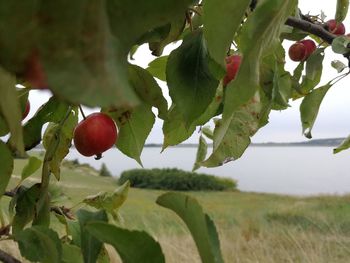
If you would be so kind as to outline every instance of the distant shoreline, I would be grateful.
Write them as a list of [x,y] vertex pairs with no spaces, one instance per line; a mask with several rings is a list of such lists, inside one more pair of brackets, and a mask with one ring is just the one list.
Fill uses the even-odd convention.
[[[252,147],[335,147],[341,144],[341,142],[346,138],[328,138],[324,139],[315,139],[307,141],[295,142],[275,142],[257,143],[253,143],[249,146]],[[173,146],[168,146],[170,147],[181,148],[197,148],[199,144],[191,143],[185,143]],[[144,148],[162,148],[163,146],[162,144],[152,143],[148,144],[145,144]],[[35,147],[37,149],[43,149],[43,146],[41,144]],[[208,143],[208,147],[212,147],[213,145]],[[70,147],[75,148],[73,144],[72,146]]]
[[[275,142],[257,143],[253,143],[249,146],[258,147],[306,147],[304,146],[313,147],[335,147],[339,145],[346,138],[327,138],[325,139],[315,139],[307,141],[295,142]],[[169,146],[172,147],[182,147],[187,148],[196,147],[199,145],[197,144],[188,143],[184,143],[174,146]],[[145,147],[152,148],[152,147],[157,148],[162,147],[162,144],[146,144]],[[213,144],[207,144],[210,148]]]

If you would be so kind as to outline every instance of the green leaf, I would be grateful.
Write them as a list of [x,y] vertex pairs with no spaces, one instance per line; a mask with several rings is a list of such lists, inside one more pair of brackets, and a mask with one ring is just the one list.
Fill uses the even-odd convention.
[[108,114],[114,119],[119,129],[118,139],[116,143],[117,148],[126,155],[134,159],[142,166],[142,163],[140,157],[146,140],[152,128],[155,121],[155,117],[152,111],[152,107],[147,104],[143,103],[131,110],[119,109],[105,112]]
[[161,26],[155,28],[147,32],[138,39],[137,42],[138,45],[142,45],[142,44],[150,42],[158,42],[166,38],[170,31],[171,26],[170,23],[168,23]]
[[153,76],[159,79],[159,80],[166,81],[166,67],[168,59],[168,56],[163,56],[158,58],[157,58],[150,62],[147,69]]
[[223,100],[223,88],[222,84],[220,84],[212,101],[207,108],[203,114],[197,119],[194,122],[190,127],[187,127],[182,115],[178,110],[178,106],[174,105],[170,108],[168,114],[168,118],[164,121],[163,125],[163,129],[164,139],[162,150],[163,150],[169,146],[173,146],[178,144],[186,140],[192,135],[195,130],[197,126],[206,124],[213,116],[217,115]]
[[303,75],[303,79],[301,84],[299,90],[302,94],[306,94],[314,88],[320,81],[322,73],[322,69],[323,67],[322,65],[324,57],[324,49],[322,48],[318,48],[315,52],[314,51],[306,61],[306,73],[304,77]]
[[40,14],[45,14],[45,19],[50,21],[49,23],[44,21],[40,24],[40,30],[38,46],[41,60],[47,77],[50,89],[57,95],[74,104],[84,104],[90,106],[99,106],[104,107],[126,105],[136,105],[138,101],[135,93],[129,84],[127,76],[127,54],[132,45],[126,50],[122,47],[112,34],[111,23],[105,1],[94,0],[90,1],[77,1],[73,2],[65,1],[41,2]]
[[[299,92],[300,82],[300,81],[302,74],[303,70],[304,72],[304,68],[305,64],[303,60],[302,63],[301,61],[295,69],[294,68],[293,74],[291,80],[292,78],[292,85],[293,89]],[[293,95],[293,99],[295,99],[299,97],[300,95],[299,93],[294,96]]]
[[138,66],[129,64],[129,75],[131,83],[136,92],[139,96],[145,102],[150,106],[156,107],[158,109],[158,113],[159,117],[163,119],[166,118],[167,111],[168,107],[166,99],[163,96],[162,90],[157,83],[150,73],[146,70]]
[[191,18],[192,25],[192,29],[195,30],[203,26],[203,5],[196,5],[198,6],[193,6],[192,9],[196,12],[192,12],[192,20]]
[[118,216],[117,214],[118,210],[123,204],[126,201],[130,185],[130,181],[126,181],[123,185],[119,186],[113,193],[101,192],[95,195],[85,197],[83,201],[84,203],[97,209],[103,209],[105,210],[112,215],[115,220],[117,220]]
[[33,174],[41,167],[42,161],[38,158],[34,156],[30,156],[30,157],[28,160],[28,162],[24,167],[21,174],[21,178],[22,182],[24,180]]
[[105,246],[104,245],[100,253],[98,258],[97,263],[111,263],[109,262],[113,261],[109,256],[108,252]]
[[336,69],[338,73],[340,73],[345,69],[347,68],[347,65],[346,65],[342,62],[338,60],[334,60],[331,62],[331,66]]
[[[26,105],[28,101],[28,89],[19,89],[18,91],[17,89],[17,94],[20,105],[21,113],[22,114],[21,117],[22,117],[24,112],[25,112]],[[0,111],[0,136],[4,136],[8,134],[9,133],[9,129],[7,124],[5,120]]]
[[340,54],[345,54],[349,52],[350,50],[348,47],[348,46],[350,43],[350,38],[347,36],[337,36],[332,42],[332,48],[333,52]]
[[179,112],[182,114],[187,127],[188,127],[198,118],[202,115],[211,102],[215,95],[219,82],[214,78],[209,69],[208,60],[208,51],[203,38],[203,34],[201,30],[198,30],[186,36],[181,45],[181,46],[172,52],[169,57],[166,70],[167,83],[169,88],[169,93],[173,101],[178,107]]
[[236,32],[244,19],[244,17],[251,0],[242,0],[236,1],[226,0],[220,1],[220,5],[216,0],[205,0],[203,7],[203,14],[204,36],[206,41],[209,54],[217,64],[221,66],[221,71],[225,72],[226,69],[225,64],[225,58],[228,50],[230,49],[231,43]]
[[8,134],[9,132],[9,130],[6,122],[2,116],[0,111],[0,136],[4,136]]
[[333,148],[333,153],[335,154],[347,149],[350,148],[350,136],[349,136],[343,140],[341,144],[334,149]]
[[311,131],[313,127],[315,121],[321,104],[324,97],[328,91],[332,84],[329,83],[325,85],[314,90],[304,98],[300,106],[300,110],[302,125],[303,133],[308,139],[312,138]]
[[80,225],[78,221],[70,220],[66,220],[67,226],[67,234],[71,236],[72,238],[72,244],[77,246],[80,247],[81,247],[81,232]]
[[214,135],[212,130],[209,128],[211,127],[205,126],[201,128],[202,134],[206,136],[208,138],[212,140],[214,139]]
[[349,4],[349,0],[337,0],[336,12],[335,17],[336,21],[341,22],[345,19],[348,11]]
[[283,69],[283,67],[280,67],[276,61],[275,68],[273,82],[272,98],[272,102],[276,105],[272,108],[280,110],[285,109],[290,106],[288,103],[288,101],[292,94],[292,85],[291,78],[290,74]]
[[123,229],[119,227],[105,223],[99,222],[94,222],[87,225],[86,227],[89,232],[98,239],[105,243],[111,244],[115,249],[124,263],[161,263],[165,262],[164,256],[161,249],[160,245],[150,236],[146,232],[142,231],[131,230]]
[[54,123],[50,123],[47,128],[44,135],[43,141],[43,145],[46,150],[48,150],[51,144],[57,144],[56,150],[52,158],[49,162],[50,171],[54,174],[57,180],[61,179],[60,178],[60,166],[62,161],[69,152],[69,148],[71,147],[73,135],[74,130],[78,122],[78,110],[76,107],[70,114],[62,126],[58,124]]
[[194,122],[190,127],[187,127],[182,115],[178,110],[178,106],[173,104],[169,110],[168,114],[168,118],[164,121],[163,125],[163,129],[164,139],[162,150],[166,149],[169,146],[173,146],[178,144],[186,140],[192,135],[195,130],[197,126],[206,124],[212,117],[216,115],[223,100],[223,86],[220,84],[212,101],[203,114],[197,119]]
[[220,113],[220,107],[222,107],[223,98],[224,96],[224,92],[222,83],[221,81],[216,91],[215,97],[214,97],[212,101],[202,115],[197,119],[196,119],[192,125],[204,125],[213,117],[217,115],[222,113],[222,110]]
[[46,227],[49,227],[50,225],[51,220],[50,216],[51,202],[51,197],[49,194],[45,194],[45,196],[40,198],[44,199],[41,201],[39,200],[36,202],[35,211],[34,217],[32,225],[38,225]]
[[134,56],[140,46],[138,45],[134,45],[130,50],[129,54],[130,60],[134,60]]
[[197,200],[187,195],[179,193],[166,193],[157,198],[156,202],[160,205],[169,209],[173,210],[185,223],[190,231],[195,242],[200,255],[201,259],[203,263],[223,262],[223,260],[220,249],[219,239],[217,233],[215,229],[215,225],[203,211]]
[[151,42],[149,43],[149,47],[152,52],[152,55],[157,56],[161,56],[166,45],[179,39],[185,27],[186,22],[184,13],[183,15],[182,13],[178,18],[174,19],[170,24],[170,30],[166,37],[156,42]]
[[15,211],[16,213],[13,219],[12,228],[13,234],[16,235],[21,232],[21,231],[28,223],[34,219],[35,215],[36,202],[39,197],[40,193],[40,184],[36,184],[31,187],[27,189],[22,187],[16,194],[16,200]]
[[245,150],[251,142],[250,137],[254,135],[259,128],[265,124],[263,116],[270,110],[269,103],[266,103],[262,98],[258,91],[253,98],[244,106],[237,110],[231,115],[231,119],[226,121],[222,120],[216,123],[216,126],[214,132],[214,140],[213,151],[209,158],[200,165],[207,167],[214,167],[219,166],[229,161],[235,160],[241,157]]
[[192,171],[194,171],[200,168],[200,163],[205,160],[207,152],[207,148],[208,146],[203,136],[200,136],[199,141],[196,157],[196,160],[194,165],[192,169]]
[[[128,51],[132,45],[143,35],[151,30],[161,26],[163,26],[173,21],[181,15],[184,15],[188,7],[199,1],[191,0],[183,0],[179,1],[165,0],[159,0],[139,1],[131,2],[127,0],[109,0],[106,7],[108,14],[112,33],[122,44]],[[140,22],[140,18],[142,18],[142,22]]]
[[8,128],[11,134],[9,141],[10,146],[15,149],[20,153],[18,154],[24,155],[23,132],[21,122],[22,118],[22,114],[19,101],[17,92],[15,87],[16,83],[16,78],[4,69],[0,67],[0,112],[2,116],[6,122]]
[[28,100],[29,94],[30,89],[26,88],[22,88],[20,89],[16,89],[19,102],[20,102],[20,107],[22,115],[23,117],[23,114],[25,111]]
[[65,243],[63,243],[62,246],[62,262],[67,263],[83,263],[83,258],[81,252],[80,247],[73,245]]
[[100,221],[107,222],[108,220],[107,216],[105,211],[101,210],[97,212],[89,212],[89,211],[81,209],[77,211],[77,216],[79,221],[81,232],[81,249],[83,254],[84,262],[87,263],[95,263],[102,248],[102,242],[98,239],[91,235],[87,228],[88,224],[93,221]]
[[[19,72],[23,70],[23,65],[29,54],[33,49],[36,40],[38,19],[37,14],[40,8],[37,0],[30,0],[26,1],[0,1],[0,24],[5,26],[2,27],[0,31],[0,50],[6,50],[6,52],[0,52],[0,58],[1,64],[8,70],[12,72]],[[12,15],[16,13],[16,16]]]
[[15,236],[15,240],[18,242],[20,251],[22,256],[31,261],[37,262],[50,263],[60,263],[62,258],[62,249],[61,242],[57,233],[54,231],[48,228],[40,226],[33,226],[22,231]]
[[226,88],[225,104],[223,118],[226,127],[230,127],[227,121],[231,120],[231,115],[254,96],[259,87],[259,68],[262,55],[273,51],[280,42],[279,37],[281,29],[289,15],[293,12],[296,5],[296,0],[269,0],[260,2],[245,24],[243,25],[239,40],[239,46],[243,56],[239,71],[234,81],[231,81]]
[[64,117],[67,112],[69,105],[66,103],[57,99],[56,97],[51,97],[48,102],[41,106],[34,116],[25,124],[24,129],[24,136],[25,150],[29,150],[33,148],[38,145],[41,141],[41,134],[43,125],[48,122],[53,122],[57,123],[61,121]]
[[191,126],[187,128],[184,120],[182,115],[179,110],[177,105],[172,105],[170,109],[169,108],[168,118],[164,121],[163,125],[163,129],[164,139],[163,144],[162,151],[168,147],[169,146],[173,146],[178,144],[189,138],[193,133],[195,130],[195,126]]
[[280,37],[282,40],[286,39],[292,41],[299,41],[303,39],[309,35],[306,32],[296,28],[285,25],[284,27],[283,25],[282,31]]
[[14,166],[14,162],[11,151],[9,149],[6,144],[4,144],[0,139],[0,164],[1,162],[0,169],[0,197],[2,197],[10,180]]

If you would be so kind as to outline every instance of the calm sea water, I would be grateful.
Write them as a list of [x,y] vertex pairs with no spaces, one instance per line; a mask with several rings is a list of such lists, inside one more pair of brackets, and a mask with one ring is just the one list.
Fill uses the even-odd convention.
[[[243,191],[247,191],[301,195],[332,194],[341,194],[350,193],[350,174],[349,170],[350,162],[350,151],[345,151],[333,156],[331,147],[250,147],[245,153],[242,158],[217,168],[200,168],[198,172],[206,173],[221,176],[230,177],[238,181],[238,188]],[[160,148],[145,148],[141,156],[144,168],[155,168],[174,167],[190,171],[194,162],[196,152],[196,148],[169,148],[160,154]],[[99,169],[103,162],[105,163],[113,175],[118,176],[125,170],[141,167],[135,161],[127,157],[114,148],[104,153],[103,158],[97,161],[92,157],[88,158],[82,156],[76,152],[77,151],[72,149],[67,159],[77,159],[82,163],[88,163],[92,166]]]

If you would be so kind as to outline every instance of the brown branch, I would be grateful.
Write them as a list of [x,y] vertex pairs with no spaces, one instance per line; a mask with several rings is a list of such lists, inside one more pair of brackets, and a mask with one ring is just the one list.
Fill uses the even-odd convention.
[[55,212],[57,214],[62,215],[66,217],[71,220],[74,220],[75,219],[74,216],[71,212],[71,210],[63,206],[57,207],[59,206],[52,206],[51,208],[50,206],[50,211]]
[[298,19],[294,17],[290,17],[286,20],[285,24],[304,31],[311,34],[315,35],[319,37],[329,44],[333,43],[332,42],[337,36],[333,34],[326,30],[323,26],[315,24],[305,19]]
[[11,255],[0,249],[0,261],[6,263],[21,263],[21,261],[20,261]]
[[5,191],[4,196],[13,197],[15,196],[15,191],[11,190],[12,191]]

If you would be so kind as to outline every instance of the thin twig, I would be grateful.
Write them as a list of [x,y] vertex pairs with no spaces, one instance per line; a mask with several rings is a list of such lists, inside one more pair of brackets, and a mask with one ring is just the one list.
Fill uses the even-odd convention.
[[82,115],[84,120],[86,119],[86,116],[83,110],[81,105],[79,103],[79,109]]
[[4,196],[13,197],[15,196],[15,192],[12,190],[10,191],[5,191]]
[[57,207],[59,206],[52,206],[51,208],[50,206],[50,211],[55,212],[57,214],[62,215],[68,218],[68,219],[73,220],[75,219],[72,213],[71,214],[71,209],[67,208],[63,206]]

